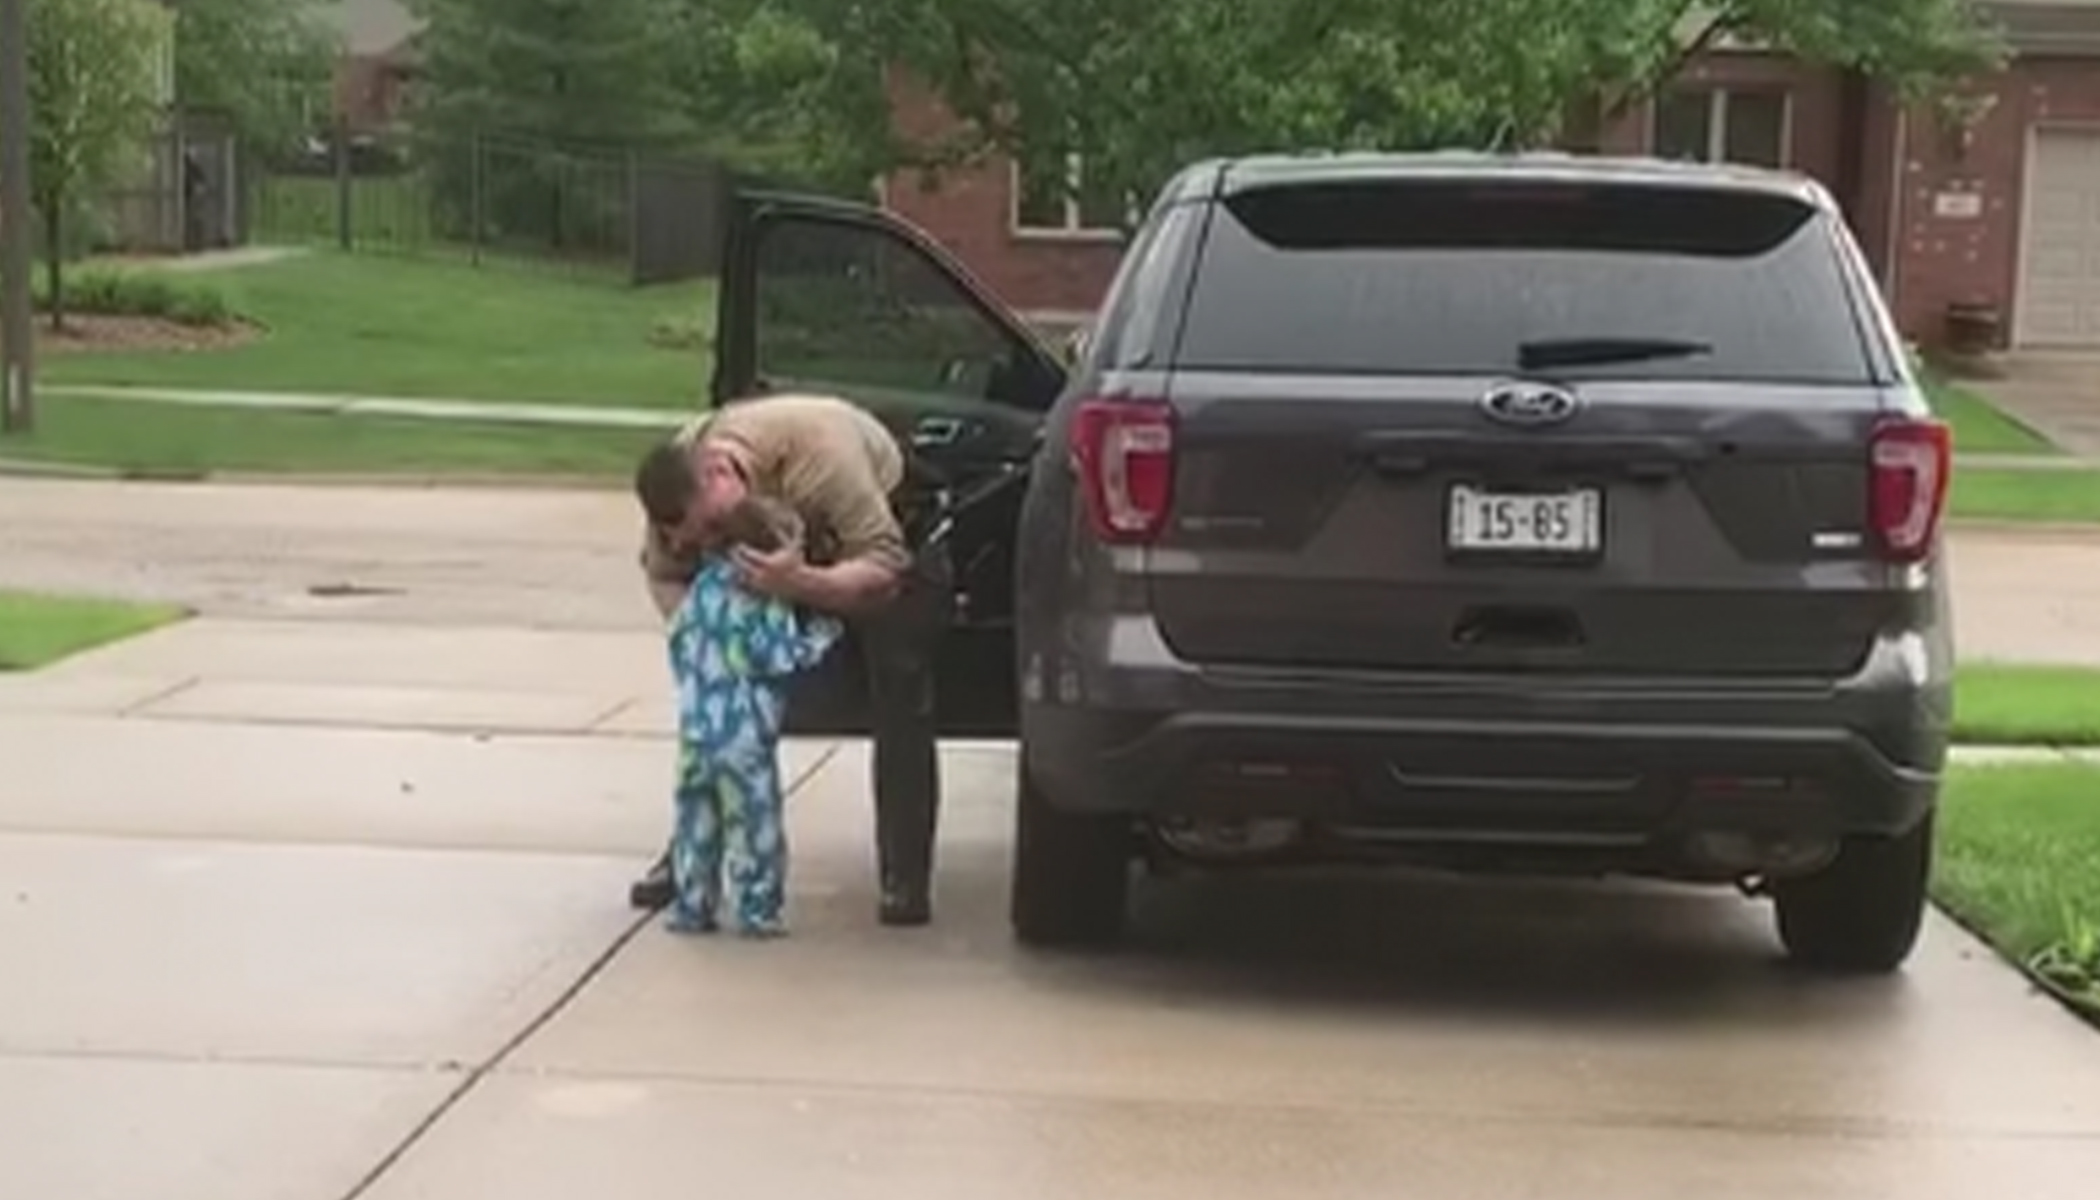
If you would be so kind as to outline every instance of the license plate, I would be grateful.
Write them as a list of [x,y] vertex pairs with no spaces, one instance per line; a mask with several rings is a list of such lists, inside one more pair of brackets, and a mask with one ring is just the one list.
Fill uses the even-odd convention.
[[1595,555],[1602,549],[1601,494],[1596,488],[1547,493],[1515,493],[1486,491],[1459,484],[1451,489],[1448,507],[1447,544],[1452,551],[1471,553],[1524,553],[1563,556]]

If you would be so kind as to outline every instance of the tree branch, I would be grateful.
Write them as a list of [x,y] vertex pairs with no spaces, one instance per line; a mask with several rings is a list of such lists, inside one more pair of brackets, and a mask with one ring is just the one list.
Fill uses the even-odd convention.
[[1633,81],[1603,110],[1601,123],[1607,126],[1625,118],[1636,105],[1650,98],[1664,85],[1678,76],[1696,59],[1711,50],[1720,39],[1740,26],[1741,16],[1731,4],[1719,8],[1695,36],[1681,46],[1664,69],[1644,80]]

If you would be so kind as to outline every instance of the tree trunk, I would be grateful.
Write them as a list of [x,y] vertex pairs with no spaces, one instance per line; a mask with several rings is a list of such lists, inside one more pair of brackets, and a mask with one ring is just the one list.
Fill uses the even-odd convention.
[[59,333],[65,330],[65,298],[63,290],[63,243],[62,204],[54,199],[47,198],[43,206],[45,241],[45,263],[49,325],[52,332]]

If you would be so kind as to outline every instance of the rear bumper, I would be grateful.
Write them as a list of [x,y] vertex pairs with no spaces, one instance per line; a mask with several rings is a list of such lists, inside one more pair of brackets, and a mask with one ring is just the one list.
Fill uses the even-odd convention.
[[1181,664],[1066,671],[1059,703],[1036,691],[1023,706],[1023,745],[1030,776],[1052,804],[1072,810],[1215,819],[1290,818],[1317,825],[1495,839],[1634,844],[1682,833],[1717,831],[1795,835],[1904,832],[1935,804],[1946,751],[1946,688],[1921,678],[1927,657],[1914,637],[1880,645],[1855,677],[1831,683],[1576,680],[1537,677],[1317,679],[1283,673],[1198,671]]

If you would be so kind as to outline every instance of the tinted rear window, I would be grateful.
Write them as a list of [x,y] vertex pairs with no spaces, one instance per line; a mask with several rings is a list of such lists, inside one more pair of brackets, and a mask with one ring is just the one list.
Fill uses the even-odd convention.
[[1568,339],[1688,342],[1707,347],[1698,354],[1556,367],[1570,376],[1857,384],[1873,374],[1829,231],[1813,208],[1785,196],[1683,187],[1467,181],[1298,186],[1245,192],[1216,209],[1204,251],[1177,362],[1187,368],[1243,371],[1431,374],[1516,372],[1523,345]]

